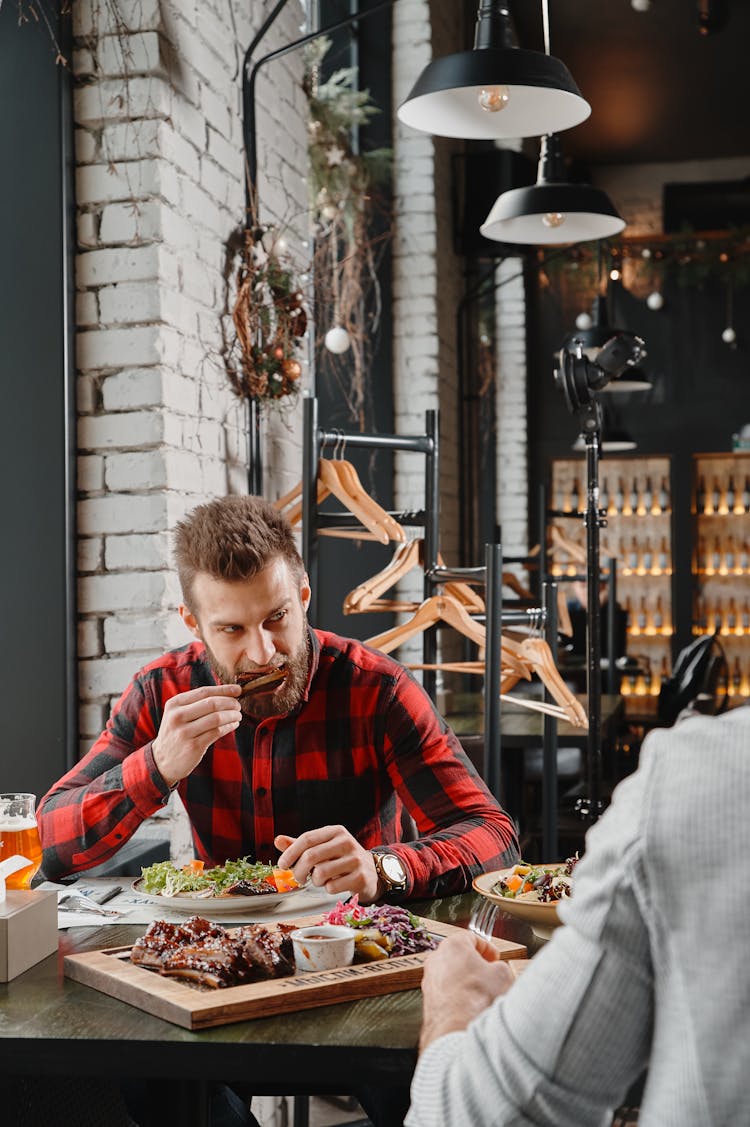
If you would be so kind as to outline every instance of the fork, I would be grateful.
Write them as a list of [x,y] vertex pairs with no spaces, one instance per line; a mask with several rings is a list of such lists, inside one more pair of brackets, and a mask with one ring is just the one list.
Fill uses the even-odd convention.
[[491,940],[493,936],[495,923],[498,915],[499,907],[494,903],[483,898],[473,909],[467,928],[484,939]]
[[122,913],[118,911],[103,908],[88,898],[79,894],[73,893],[67,893],[58,900],[58,911],[63,912],[92,912],[104,916],[119,917]]

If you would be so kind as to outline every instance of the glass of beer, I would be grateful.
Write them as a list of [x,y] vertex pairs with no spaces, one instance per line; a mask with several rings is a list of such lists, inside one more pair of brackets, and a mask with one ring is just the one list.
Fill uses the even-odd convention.
[[11,889],[28,889],[41,864],[42,851],[35,813],[36,795],[28,793],[0,793],[0,862],[14,855],[22,855],[29,860],[30,864],[6,878],[6,888]]

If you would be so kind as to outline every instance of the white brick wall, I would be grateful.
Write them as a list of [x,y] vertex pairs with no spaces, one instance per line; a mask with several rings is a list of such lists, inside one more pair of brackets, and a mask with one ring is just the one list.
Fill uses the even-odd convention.
[[[247,486],[245,406],[232,395],[220,358],[226,239],[245,216],[244,156],[240,90],[241,58],[266,13],[263,0],[190,3],[120,0],[115,6],[81,0],[74,6],[78,233],[77,283],[79,608],[81,737],[84,748],[99,733],[109,705],[141,664],[188,637],[174,610],[180,596],[171,564],[169,528],[197,502]],[[262,70],[256,91],[261,220],[285,221],[306,213],[306,188],[299,172],[282,185],[270,170],[305,168],[306,131],[299,52]],[[273,420],[266,443],[268,494],[276,493],[274,478],[299,477],[299,439],[294,429]],[[298,0],[283,12],[254,57],[298,37],[305,6]],[[304,254],[305,219],[293,240]]]

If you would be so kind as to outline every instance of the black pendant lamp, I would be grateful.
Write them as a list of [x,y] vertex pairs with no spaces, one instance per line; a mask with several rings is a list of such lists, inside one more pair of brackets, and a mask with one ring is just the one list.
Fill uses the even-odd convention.
[[480,230],[487,239],[514,244],[567,244],[610,237],[622,231],[626,224],[605,192],[590,185],[567,182],[559,137],[553,133],[542,138],[537,181],[535,185],[509,190],[499,196]]
[[[424,70],[398,112],[398,118],[405,124],[430,134],[467,139],[520,138],[565,130],[579,124],[589,116],[592,109],[582,96],[567,67],[549,54],[522,49],[515,46],[508,4],[499,0],[479,0],[474,49],[434,60]],[[543,15],[548,28],[547,0],[543,0]]]

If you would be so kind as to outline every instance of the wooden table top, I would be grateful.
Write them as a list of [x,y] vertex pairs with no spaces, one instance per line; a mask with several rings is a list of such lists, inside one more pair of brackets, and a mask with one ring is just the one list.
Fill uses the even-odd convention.
[[[347,1083],[408,1083],[415,1064],[421,1017],[421,993],[413,990],[279,1016],[240,1022],[192,1032],[62,976],[62,959],[69,954],[129,944],[144,932],[144,926],[113,925],[61,931],[58,957],[51,956],[11,982],[0,985],[0,1075],[24,1074],[109,1076],[155,1076],[178,1080],[194,1071],[204,1080],[235,1080],[262,1077],[268,1090],[291,1091],[291,1080],[299,1091],[325,1091],[346,1077]],[[409,906],[419,915],[466,927],[478,895],[470,893],[432,901],[417,901]],[[495,935],[525,944],[532,953],[541,943],[527,926],[502,913]]]

